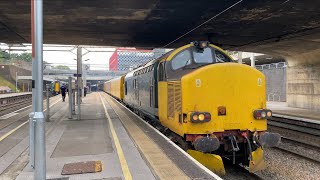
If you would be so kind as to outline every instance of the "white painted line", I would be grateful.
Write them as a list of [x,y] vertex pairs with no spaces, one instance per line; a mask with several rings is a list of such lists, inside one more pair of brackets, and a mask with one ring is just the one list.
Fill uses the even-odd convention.
[[[4,120],[5,119],[9,118],[18,114],[20,114],[16,112],[18,112],[23,110],[32,106],[33,105],[29,105],[29,106],[24,107],[20,109],[14,111],[5,115],[1,116],[0,119]],[[10,116],[12,113],[15,113],[14,115]],[[45,108],[44,112],[46,110]],[[7,117],[8,116],[10,117]]]
[[11,113],[4,115],[0,117],[1,120],[7,119],[14,116],[18,114],[18,113],[11,112]]
[[30,105],[25,107],[12,112],[4,115],[0,117],[1,120],[3,120],[14,116],[20,113],[17,113],[17,112],[30,107],[33,105]]
[[272,116],[283,118],[290,119],[298,121],[307,122],[316,124],[320,124],[320,120],[318,120],[306,118],[291,116],[279,114],[272,114]]
[[186,152],[179,147],[179,146],[172,142],[169,138],[162,134],[159,130],[155,128],[145,121],[139,116],[134,113],[129,109],[127,107],[120,103],[114,98],[109,95],[107,95],[116,101],[119,104],[125,108],[138,118],[140,120],[151,128],[165,139],[169,143],[172,145],[183,154],[189,159],[192,161],[203,170],[213,177],[214,178],[218,180],[222,180],[222,178],[221,178],[210,170],[204,166],[196,160]]
[[[29,122],[29,120],[28,120],[24,122],[12,130],[7,133],[1,137],[0,138],[0,142],[13,133],[17,130],[21,128],[21,127]],[[50,107],[54,106],[56,104],[60,101],[62,100],[60,99],[56,101],[49,106]],[[46,111],[46,109],[42,110],[45,111]]]
[[28,105],[30,106],[27,106],[23,108],[19,109],[15,111],[12,112],[16,112],[15,113],[30,107],[33,105]]

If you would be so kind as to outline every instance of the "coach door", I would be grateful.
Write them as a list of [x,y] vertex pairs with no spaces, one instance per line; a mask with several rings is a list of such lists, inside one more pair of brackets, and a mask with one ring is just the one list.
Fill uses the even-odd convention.
[[135,99],[138,105],[140,105],[139,100],[139,94],[138,81],[136,77],[133,81],[134,91]]

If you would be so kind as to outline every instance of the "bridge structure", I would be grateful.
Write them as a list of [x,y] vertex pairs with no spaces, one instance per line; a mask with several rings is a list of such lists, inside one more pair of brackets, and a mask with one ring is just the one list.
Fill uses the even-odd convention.
[[[287,75],[287,101],[290,106],[312,109],[319,109],[320,105],[320,22],[320,17],[318,9],[320,2],[308,0],[304,1],[282,0],[251,1],[241,0],[219,1],[220,2],[206,0],[194,1],[137,0],[131,1],[127,0],[111,1],[95,0],[89,1],[85,0],[71,1],[55,0],[57,1],[44,1],[44,44],[63,44],[112,46],[154,48],[168,47],[174,48],[194,40],[207,40],[226,49],[269,54],[284,58],[288,62]],[[0,1],[1,12],[0,19],[0,41],[7,43],[31,43],[30,16],[30,1]]]

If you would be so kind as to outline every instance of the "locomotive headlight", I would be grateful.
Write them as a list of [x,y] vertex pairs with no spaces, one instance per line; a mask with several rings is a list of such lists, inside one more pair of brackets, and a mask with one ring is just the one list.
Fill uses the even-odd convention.
[[195,113],[192,117],[193,120],[196,121],[198,120],[198,115],[196,114]]
[[267,109],[257,109],[259,110],[255,110],[253,114],[254,118],[257,119],[263,119],[270,118],[272,115],[272,111]]
[[198,116],[200,121],[203,121],[205,118],[204,114],[201,114]]
[[272,116],[272,111],[270,110],[267,111],[267,116],[268,118]]
[[201,42],[200,44],[200,48],[206,48],[208,46],[208,42]]
[[211,114],[207,112],[192,112],[190,115],[191,122],[195,123],[202,122],[207,122],[211,120]]

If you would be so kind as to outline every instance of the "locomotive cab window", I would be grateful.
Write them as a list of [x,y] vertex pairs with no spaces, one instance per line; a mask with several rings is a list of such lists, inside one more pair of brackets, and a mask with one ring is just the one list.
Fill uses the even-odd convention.
[[200,51],[196,50],[193,51],[193,55],[195,63],[200,63],[198,64],[205,63],[213,63],[213,56],[211,48],[207,47]]
[[190,52],[187,48],[187,50],[185,50],[181,52],[172,59],[171,66],[172,64],[172,69],[175,70],[179,69],[192,63],[192,57]]
[[227,62],[231,62],[230,58],[228,57],[223,53],[221,51],[215,50],[215,57],[216,63]]

